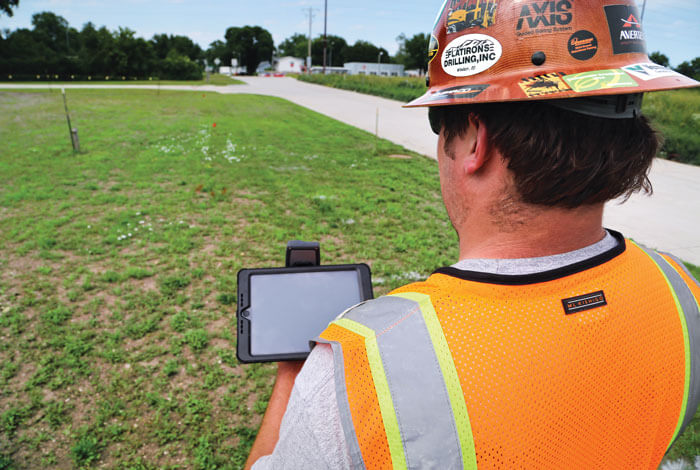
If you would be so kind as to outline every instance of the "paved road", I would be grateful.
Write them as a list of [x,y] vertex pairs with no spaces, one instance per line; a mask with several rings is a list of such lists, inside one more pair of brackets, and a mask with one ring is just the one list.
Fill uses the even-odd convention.
[[[162,86],[161,89],[204,91],[228,94],[233,93],[247,93],[280,97],[372,133],[377,129],[380,136],[421,154],[435,158],[437,138],[430,131],[427,120],[427,112],[423,109],[404,109],[399,102],[342,90],[305,83],[289,78],[279,78],[245,77],[246,85],[197,87],[191,86]],[[624,205],[609,203],[606,213],[605,224],[648,246],[670,252],[687,261],[700,265],[700,168],[657,159],[652,169],[651,178],[656,193],[651,197],[635,195]],[[0,85],[0,88],[46,88],[46,85]],[[155,85],[124,85],[129,88],[157,89]],[[121,85],[89,85],[93,88],[113,88]],[[82,87],[67,84],[65,88]]]

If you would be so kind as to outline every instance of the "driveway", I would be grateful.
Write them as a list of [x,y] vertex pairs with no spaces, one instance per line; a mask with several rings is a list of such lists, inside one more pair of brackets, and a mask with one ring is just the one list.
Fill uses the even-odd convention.
[[[246,85],[220,86],[162,86],[161,89],[216,92],[224,94],[245,93],[280,97],[371,133],[378,131],[379,136],[403,146],[408,149],[435,159],[437,137],[429,130],[426,109],[403,109],[400,102],[372,96],[305,83],[291,78],[261,77],[242,77]],[[636,195],[622,205],[615,202],[608,204],[605,219],[605,226],[618,230],[634,240],[647,246],[672,253],[685,261],[700,265],[700,168],[658,159],[654,163],[650,177],[655,191],[652,197]],[[65,88],[114,88],[122,85],[66,85]],[[46,88],[46,85],[6,85],[0,84],[0,88]],[[124,85],[124,88],[158,89],[155,85]]]

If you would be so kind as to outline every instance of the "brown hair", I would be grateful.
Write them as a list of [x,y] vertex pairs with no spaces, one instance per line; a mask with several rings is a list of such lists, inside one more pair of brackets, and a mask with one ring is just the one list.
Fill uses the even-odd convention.
[[623,196],[627,198],[639,190],[651,195],[652,187],[647,175],[660,144],[660,138],[644,116],[628,119],[610,119],[587,116],[539,102],[510,102],[440,107],[430,108],[431,122],[445,133],[445,148],[451,147],[454,137],[465,135],[469,126],[469,116],[474,115],[487,129],[489,144],[500,151],[513,174],[517,192],[523,202],[538,205],[569,208],[601,203]]

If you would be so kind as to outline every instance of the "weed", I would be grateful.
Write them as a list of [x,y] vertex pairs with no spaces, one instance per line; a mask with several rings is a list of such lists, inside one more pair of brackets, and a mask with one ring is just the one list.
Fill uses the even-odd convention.
[[128,278],[139,280],[145,279],[149,277],[153,276],[153,272],[143,268],[135,267],[129,267],[125,272],[125,276]]
[[68,412],[74,408],[72,404],[69,404],[59,400],[60,401],[51,401],[46,404],[45,413],[45,419],[48,421],[52,428],[56,428],[65,423],[68,419]]
[[80,467],[87,466],[99,459],[101,451],[101,447],[98,440],[95,436],[85,434],[81,436],[71,448],[71,455],[76,465]]
[[173,359],[170,359],[165,365],[163,369],[163,374],[164,374],[169,377],[175,375],[179,372],[179,366],[177,361]]
[[0,453],[0,470],[13,470],[16,468],[11,457],[2,453]]
[[113,271],[107,271],[101,277],[102,282],[113,283],[119,282],[121,278],[119,274]]
[[0,424],[5,433],[9,436],[12,436],[20,425],[29,415],[29,409],[26,407],[11,407],[0,414]]
[[190,279],[185,276],[164,276],[160,281],[160,287],[162,294],[168,296],[172,296],[178,291],[187,287],[190,283]]
[[174,315],[171,319],[170,323],[171,327],[174,331],[182,333],[186,331],[191,325],[191,320],[189,315],[186,312],[182,311]]
[[205,435],[200,437],[194,452],[194,456],[195,468],[199,470],[210,470],[218,467],[215,460],[213,447],[209,441],[209,437]]
[[61,305],[48,311],[41,318],[47,323],[54,326],[59,326],[63,324],[72,317],[72,313],[70,309],[65,306]]
[[236,295],[229,293],[222,293],[217,296],[217,301],[224,305],[233,305],[237,300]]
[[207,331],[202,329],[194,329],[186,332],[184,337],[185,341],[190,347],[194,352],[199,352],[203,350],[207,345],[209,341],[209,337]]

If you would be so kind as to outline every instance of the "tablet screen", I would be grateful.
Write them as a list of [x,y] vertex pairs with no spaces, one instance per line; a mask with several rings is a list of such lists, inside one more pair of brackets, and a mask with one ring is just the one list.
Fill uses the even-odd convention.
[[253,274],[250,278],[250,352],[254,356],[281,354],[309,353],[309,342],[318,336],[340,313],[363,300],[360,277],[357,270],[347,270],[295,273]]

